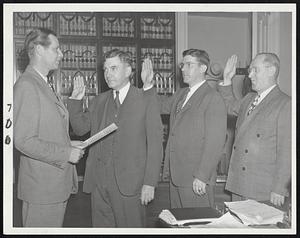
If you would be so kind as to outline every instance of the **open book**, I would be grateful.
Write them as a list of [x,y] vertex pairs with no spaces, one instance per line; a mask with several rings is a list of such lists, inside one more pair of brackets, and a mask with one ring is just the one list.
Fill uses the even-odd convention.
[[174,226],[187,226],[193,224],[207,224],[213,221],[222,215],[219,212],[214,209],[207,207],[203,207],[205,208],[179,208],[167,210],[161,210],[163,211],[159,214],[159,218],[168,224]]
[[271,206],[253,200],[249,200],[233,202],[224,202],[227,207],[231,213],[238,217],[243,224],[248,225],[256,225],[271,224],[275,224],[278,222],[282,222],[284,216],[284,212]]

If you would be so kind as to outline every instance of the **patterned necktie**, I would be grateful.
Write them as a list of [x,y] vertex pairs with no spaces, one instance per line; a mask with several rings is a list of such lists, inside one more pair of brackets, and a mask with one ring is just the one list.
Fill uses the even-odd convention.
[[119,91],[115,91],[116,95],[114,102],[115,101],[116,108],[119,109],[120,105],[121,105],[119,97]]
[[176,109],[176,113],[178,113],[182,108],[185,101],[190,90],[190,89],[191,88],[187,87],[184,92],[182,96],[182,98],[178,103]]
[[55,91],[55,90],[52,84],[50,83],[48,83],[49,86],[55,95],[58,101],[59,101],[59,98]]
[[260,97],[260,95],[257,95],[254,100],[251,104],[248,110],[247,115],[248,117],[250,115],[253,110],[254,110],[258,103],[258,101]]

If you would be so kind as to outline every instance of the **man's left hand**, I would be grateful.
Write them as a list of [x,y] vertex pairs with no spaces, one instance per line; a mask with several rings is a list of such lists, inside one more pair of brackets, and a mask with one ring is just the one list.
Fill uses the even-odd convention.
[[154,189],[156,189],[152,186],[147,185],[143,185],[141,193],[141,203],[142,205],[146,205],[151,201],[154,199]]
[[270,197],[270,202],[276,206],[282,206],[284,202],[284,196],[276,193],[275,192],[271,192]]
[[206,183],[196,178],[195,178],[193,182],[193,191],[197,194],[201,196],[203,196],[206,192]]

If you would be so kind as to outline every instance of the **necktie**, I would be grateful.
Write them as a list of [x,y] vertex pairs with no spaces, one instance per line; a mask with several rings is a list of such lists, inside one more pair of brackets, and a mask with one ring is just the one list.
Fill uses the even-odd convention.
[[258,101],[260,97],[260,95],[257,95],[254,100],[251,104],[248,110],[247,115],[247,116],[250,115],[253,110],[254,110],[258,103]]
[[51,88],[57,99],[59,101],[58,95],[57,95],[53,86],[51,83],[48,83],[49,87]]
[[116,96],[114,101],[115,101],[116,108],[119,109],[120,105],[121,105],[119,97],[119,91],[116,91]]
[[191,88],[187,87],[184,92],[182,96],[182,99],[180,100],[179,101],[176,108],[176,113],[177,113],[181,110],[184,103],[190,90],[190,89]]

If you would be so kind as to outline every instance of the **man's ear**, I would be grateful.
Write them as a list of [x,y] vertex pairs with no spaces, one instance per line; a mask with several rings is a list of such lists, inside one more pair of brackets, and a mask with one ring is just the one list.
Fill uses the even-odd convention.
[[201,65],[200,66],[200,71],[203,73],[205,73],[207,69],[207,66],[203,64]]
[[44,47],[38,44],[39,45],[36,45],[34,50],[35,50],[37,55],[41,55],[44,50]]
[[126,77],[130,77],[131,73],[132,73],[132,69],[131,66],[127,66],[125,71]]
[[271,66],[267,68],[268,72],[269,77],[270,76],[274,76],[276,72],[276,67],[275,66]]

